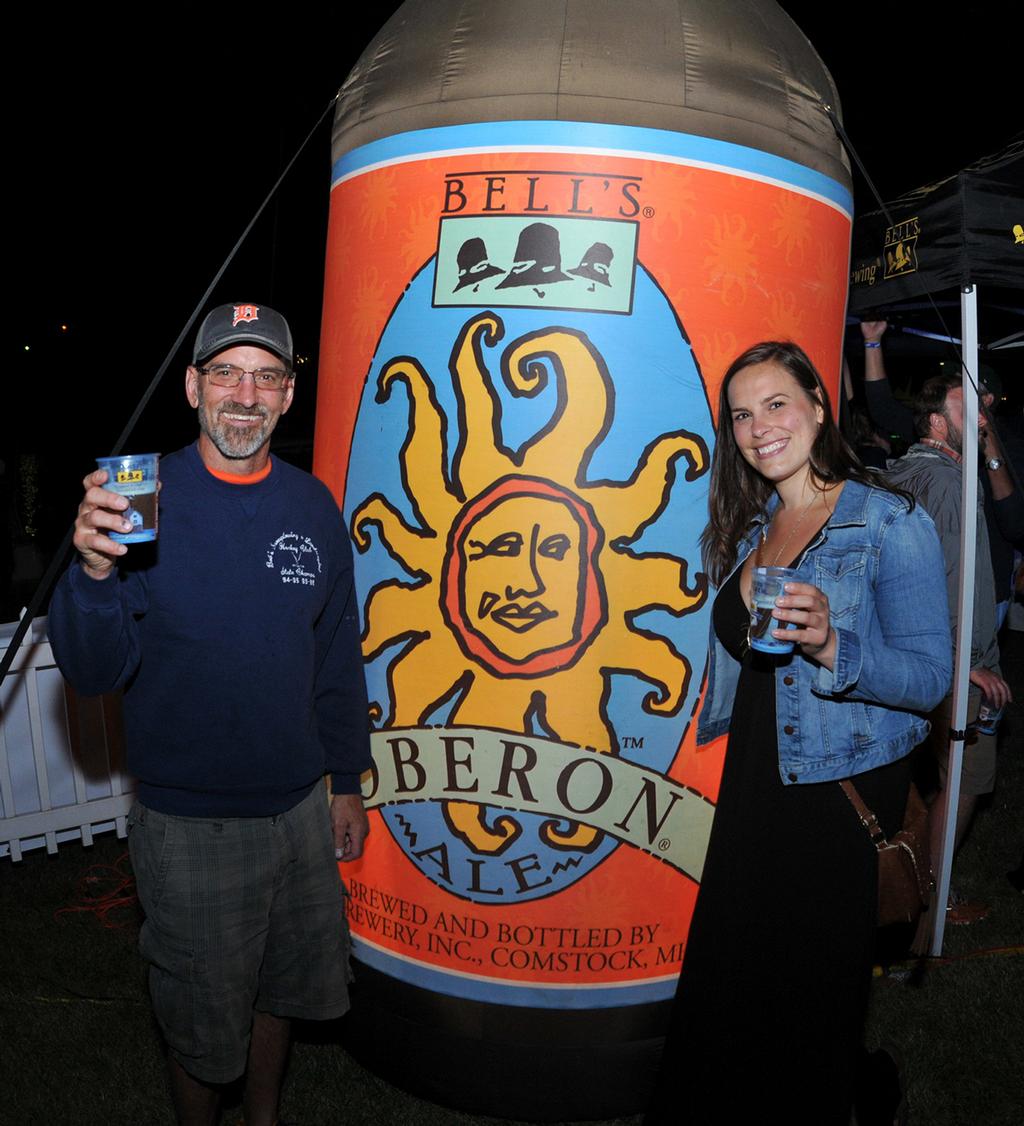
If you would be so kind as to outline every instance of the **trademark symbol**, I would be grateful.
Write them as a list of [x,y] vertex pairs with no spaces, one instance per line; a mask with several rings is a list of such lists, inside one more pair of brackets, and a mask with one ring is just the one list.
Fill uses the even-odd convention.
[[644,737],[623,736],[623,749],[643,749],[644,743]]
[[658,846],[659,851],[665,852],[669,850],[671,846],[671,841],[667,838],[663,838],[658,842]]
[[655,210],[652,206],[647,206],[643,208],[643,214],[645,218],[652,218],[655,214]]

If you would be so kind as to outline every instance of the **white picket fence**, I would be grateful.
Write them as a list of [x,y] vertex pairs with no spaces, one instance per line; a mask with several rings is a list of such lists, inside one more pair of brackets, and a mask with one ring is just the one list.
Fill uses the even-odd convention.
[[[52,854],[63,841],[79,840],[88,846],[96,833],[114,830],[124,838],[126,817],[133,800],[133,781],[122,771],[124,745],[119,695],[92,698],[80,697],[66,684],[57,668],[47,639],[45,618],[33,622],[8,675],[0,685],[0,855],[20,860],[24,851],[45,846]],[[0,625],[0,652],[5,650],[15,630],[14,624]]]

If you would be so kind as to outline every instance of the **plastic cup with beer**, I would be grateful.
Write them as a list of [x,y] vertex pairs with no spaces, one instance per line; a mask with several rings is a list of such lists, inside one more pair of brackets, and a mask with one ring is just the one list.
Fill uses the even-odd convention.
[[772,637],[772,630],[778,629],[795,628],[794,624],[779,621],[774,615],[776,599],[783,595],[785,582],[797,581],[797,571],[793,568],[774,566],[760,566],[754,568],[752,578],[751,605],[751,616],[748,631],[748,641],[752,649],[771,654],[786,654],[793,650],[793,643]]
[[108,478],[103,488],[124,495],[129,501],[129,506],[122,515],[133,525],[130,532],[109,531],[108,535],[114,541],[127,544],[147,542],[157,539],[158,525],[158,477],[159,455],[155,453],[142,454],[126,454],[115,457],[97,457],[97,465],[108,473]]

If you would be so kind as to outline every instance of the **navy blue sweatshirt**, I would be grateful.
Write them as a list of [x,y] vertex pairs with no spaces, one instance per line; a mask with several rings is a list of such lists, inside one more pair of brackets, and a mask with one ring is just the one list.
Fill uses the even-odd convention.
[[368,713],[362,667],[350,544],[334,499],[320,481],[274,458],[268,477],[256,484],[231,484],[212,476],[193,445],[162,460],[158,541],[131,546],[112,577],[94,581],[75,561],[59,582],[50,606],[49,635],[57,662],[66,679],[82,694],[99,694],[123,688],[128,770],[138,779],[138,799],[153,809],[186,816],[268,816],[292,808],[328,772],[334,793],[358,793],[360,773],[370,766]]

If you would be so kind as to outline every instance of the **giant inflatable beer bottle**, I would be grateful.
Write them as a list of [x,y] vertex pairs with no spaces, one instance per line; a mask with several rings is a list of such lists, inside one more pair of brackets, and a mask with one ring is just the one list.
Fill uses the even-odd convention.
[[368,1064],[404,1086],[441,1102],[508,1116],[557,1119],[610,1116],[642,1107],[679,968],[714,811],[724,746],[695,747],[711,605],[700,559],[717,386],[729,360],[759,339],[796,339],[837,385],[851,224],[849,174],[822,102],[836,102],[831,80],[811,46],[776,3],[731,0],[407,0],[368,47],[342,89],[335,122],[315,468],[339,499],[353,542],[375,766],[363,783],[373,828],[364,860],[346,868],[357,977],[352,1046]]

